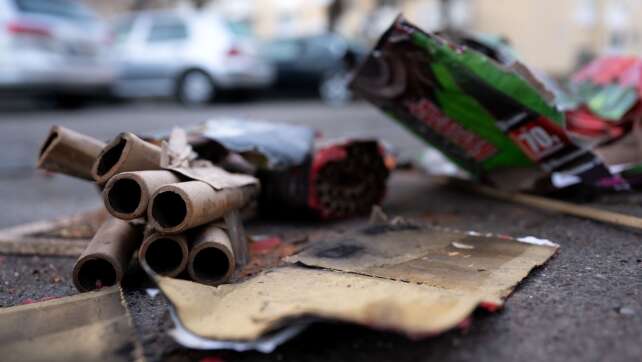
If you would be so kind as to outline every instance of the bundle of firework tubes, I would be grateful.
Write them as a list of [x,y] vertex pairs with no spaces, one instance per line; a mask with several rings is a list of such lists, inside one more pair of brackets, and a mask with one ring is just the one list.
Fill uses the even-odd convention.
[[[312,130],[304,128],[296,129],[289,142],[273,142],[276,147],[265,146],[263,141],[273,139],[266,134],[246,137],[248,153],[232,146],[240,144],[238,135],[245,132],[223,132],[220,137],[202,137],[206,133],[175,129],[166,140],[150,139],[144,140],[131,133],[123,133],[107,144],[90,137],[55,125],[41,149],[38,164],[39,168],[95,182],[100,187],[105,207],[112,216],[98,230],[85,251],[77,261],[73,271],[74,284],[81,292],[119,283],[136,253],[137,259],[145,269],[164,276],[188,278],[201,283],[216,285],[228,281],[236,269],[246,264],[249,258],[248,245],[240,218],[258,209],[263,217],[299,217],[303,215],[319,219],[330,219],[365,214],[383,198],[391,164],[382,145],[374,140],[346,140],[316,144]],[[283,135],[288,135],[288,125],[268,125],[245,122],[243,128],[250,126]],[[274,154],[289,155],[289,162],[275,162]],[[225,139],[224,134],[234,134],[233,143]],[[224,123],[217,123],[215,129],[225,128]],[[274,162],[256,161],[268,157]],[[264,151],[258,158],[257,151]],[[298,142],[298,146],[287,148]]]
[[40,153],[38,164],[40,168],[93,181],[102,189],[102,195],[106,208],[112,216],[98,230],[74,266],[73,281],[79,291],[88,291],[120,282],[136,251],[140,264],[158,274],[169,276],[184,276],[198,282],[215,285],[227,281],[236,268],[248,261],[248,247],[237,212],[251,203],[258,195],[259,183],[253,176],[230,173],[210,163],[190,160],[183,155],[176,154],[165,142],[161,148],[130,133],[122,133],[108,144],[61,127],[53,127]]

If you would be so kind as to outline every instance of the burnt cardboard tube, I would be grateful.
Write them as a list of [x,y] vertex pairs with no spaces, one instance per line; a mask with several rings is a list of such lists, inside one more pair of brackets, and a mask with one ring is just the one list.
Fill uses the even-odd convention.
[[153,233],[144,240],[139,250],[138,256],[140,261],[144,261],[152,270],[158,274],[170,277],[175,277],[185,270],[188,260],[188,244],[187,240],[184,236],[179,234],[175,235],[171,235],[158,233]]
[[149,170],[147,171],[137,171],[120,173],[109,179],[103,191],[102,196],[105,206],[111,215],[120,219],[129,220],[146,216],[148,205],[151,197],[156,190],[165,185],[180,182],[180,179],[173,172],[165,170]]
[[104,184],[112,177],[119,173],[130,171],[157,170],[160,169],[161,148],[153,144],[143,140],[131,133],[121,133],[105,147],[97,158],[92,167],[92,175],[95,181],[100,185]]
[[73,283],[79,291],[83,292],[113,285],[120,282],[131,260],[133,254],[140,244],[142,239],[142,232],[125,221],[109,217],[98,230],[83,253],[76,262],[73,271]]
[[250,202],[256,195],[257,187],[253,185],[240,187],[233,187],[216,190],[207,183],[200,181],[189,181],[164,186],[158,189],[153,195],[148,208],[148,221],[153,228],[163,233],[179,233],[197,226],[203,225],[221,218],[230,211],[240,209]]
[[226,282],[230,278],[234,271],[236,261],[230,239],[226,232],[218,226],[214,225],[206,225],[195,232],[189,256],[189,260],[187,268],[190,277],[195,281],[206,284],[213,285],[217,285]]
[[94,181],[91,171],[94,163],[100,153],[105,146],[105,143],[94,138],[90,137],[60,126],[53,126],[40,150],[37,167],[48,171],[65,174],[71,176],[91,181]]

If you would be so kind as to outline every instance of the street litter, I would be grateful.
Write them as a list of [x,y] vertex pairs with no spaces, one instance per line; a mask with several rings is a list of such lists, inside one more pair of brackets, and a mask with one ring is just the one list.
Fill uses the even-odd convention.
[[35,303],[0,309],[0,352],[3,361],[121,361],[143,361],[142,350],[137,338],[130,315],[122,298],[120,287],[111,287],[98,291]]
[[[249,279],[236,283],[213,287],[157,275],[153,276],[161,291],[171,302],[178,329],[171,333],[178,341],[195,348],[233,348],[239,350],[250,348],[268,352],[275,347],[275,337],[282,344],[284,332],[290,338],[293,327],[300,332],[301,326],[316,320],[336,320],[360,324],[373,328],[398,332],[414,338],[430,336],[456,327],[466,321],[477,307],[482,306],[490,310],[497,310],[519,282],[534,268],[545,263],[559,249],[556,244],[534,238],[514,239],[447,230],[406,223],[373,225],[359,231],[346,233],[335,239],[313,241],[301,252],[285,259],[286,265],[264,271]],[[468,245],[463,250],[454,245]]]
[[[151,298],[160,292],[170,303],[175,329],[170,332],[178,343],[191,348],[271,351],[318,320],[340,321],[395,332],[417,340],[466,325],[477,308],[496,311],[531,270],[545,264],[560,248],[556,243],[530,236],[516,238],[423,225],[400,218],[389,219],[378,206],[386,194],[389,175],[396,167],[396,159],[384,141],[357,137],[327,140],[309,127],[240,119],[221,119],[151,137],[141,137],[125,131],[106,144],[62,127],[53,127],[41,150],[38,167],[96,182],[108,215],[96,229],[73,268],[73,281],[78,291],[87,292],[120,284],[132,263],[138,263],[159,289],[146,288]],[[556,95],[503,45],[457,32],[426,33],[399,17],[353,76],[352,89],[433,146],[424,156],[425,168],[460,176],[465,173],[469,180],[445,178],[449,184],[499,199],[629,227],[642,228],[642,219],[518,192],[525,191],[544,193],[578,182],[585,187],[602,191],[622,191],[636,185],[636,167],[642,168],[640,85],[642,63],[635,58],[600,60],[573,77],[575,103],[562,110]],[[333,234],[292,243],[277,235],[247,237],[244,222],[251,218],[320,221],[367,215],[371,210],[371,225],[348,232],[333,230]],[[450,161],[454,165],[433,165]]]
[[642,163],[642,105],[640,101],[642,96],[642,58],[631,56],[613,56],[602,56],[590,63],[573,75],[571,83],[576,104],[574,109],[567,113],[567,129],[575,137],[584,142],[591,144],[594,150],[612,169],[616,169],[633,187],[639,186],[642,181],[642,176],[639,170]]
[[[278,123],[235,119],[217,119],[189,129],[189,138],[196,143],[193,148],[201,157],[219,164],[230,171],[248,172],[260,179],[262,191],[259,197],[259,210],[264,217],[272,218],[279,217],[291,218],[295,216],[322,219],[339,219],[357,215],[367,215],[373,205],[380,203],[384,196],[389,173],[394,167],[394,156],[379,140],[357,138],[348,138],[336,140],[315,140],[315,132],[311,128]],[[232,154],[239,154],[246,165],[230,161]]]
[[[640,101],[642,93],[642,60],[635,57],[603,57],[588,65],[573,77],[574,94],[563,97],[574,100],[562,106],[560,91],[549,89],[501,43],[489,43],[480,38],[455,32],[426,33],[400,16],[384,34],[373,51],[356,72],[351,84],[355,92],[378,107],[432,146],[424,155],[420,165],[429,172],[460,176],[463,170],[477,185],[470,183],[464,188],[492,197],[609,223],[636,228],[642,227],[641,218],[515,192],[520,191],[544,194],[577,184],[594,191],[626,191],[642,182],[642,105]],[[435,156],[435,150],[440,151],[447,159]],[[451,183],[465,184],[452,178]],[[442,165],[451,162],[452,166]]]
[[626,187],[625,182],[612,174],[600,159],[588,149],[573,142],[563,129],[564,114],[555,107],[553,95],[529,70],[501,46],[491,47],[476,39],[448,33],[427,34],[400,16],[380,39],[374,50],[356,72],[351,85],[355,92],[381,109],[402,125],[439,150],[454,163],[477,180],[510,190],[531,189],[538,179],[557,172],[574,175],[589,185],[607,185],[611,188]]
[[66,217],[50,221],[39,221],[0,230],[0,254],[54,256],[79,256],[85,249],[90,240],[103,222],[107,219],[108,215],[105,210],[99,209],[92,211],[84,212],[70,217]]
[[103,142],[76,132],[66,128],[55,126],[52,127],[48,136],[40,151],[37,167],[43,169],[53,172],[62,173],[67,175],[81,178],[87,180],[93,181],[93,177],[91,172],[91,168],[96,159],[105,146]]
[[[122,133],[96,153],[96,146],[89,153],[87,145],[98,146],[100,142],[61,127],[54,127],[44,145],[38,165],[51,171],[60,171],[86,179],[90,174],[97,184],[103,187],[103,200],[107,210],[112,214],[97,230],[74,266],[73,275],[74,284],[79,291],[88,291],[120,283],[131,262],[134,252],[138,250],[139,260],[159,273],[174,276],[181,274],[206,283],[224,283],[236,268],[248,262],[248,244],[237,212],[256,199],[259,189],[259,181],[250,175],[233,174],[209,163],[196,160],[187,142],[185,132],[174,130],[169,140],[157,145],[146,141],[130,133]],[[71,167],[63,168],[58,165],[74,164],[73,160],[64,159],[78,154],[83,155],[81,164],[71,171]],[[59,149],[65,147],[61,152],[50,151]],[[194,246],[190,254],[188,248]]]

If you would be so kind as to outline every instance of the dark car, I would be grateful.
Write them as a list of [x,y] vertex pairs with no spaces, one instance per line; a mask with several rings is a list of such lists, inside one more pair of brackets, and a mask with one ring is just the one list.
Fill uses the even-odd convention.
[[325,101],[332,104],[341,104],[349,101],[352,97],[347,87],[349,71],[366,55],[366,49],[350,42],[336,34],[323,34],[314,36],[273,40],[267,45],[265,51],[267,58],[272,61],[276,68],[276,81],[274,85],[278,90],[289,91],[296,90],[298,95],[302,91],[314,91]]

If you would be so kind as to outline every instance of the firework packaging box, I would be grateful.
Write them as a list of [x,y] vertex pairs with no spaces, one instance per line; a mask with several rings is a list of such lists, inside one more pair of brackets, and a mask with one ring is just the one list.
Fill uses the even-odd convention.
[[534,76],[505,49],[459,34],[427,34],[400,16],[382,37],[371,54],[355,73],[351,86],[355,92],[374,104],[392,118],[435,147],[478,180],[492,182],[501,187],[523,188],[530,187],[535,179],[546,174],[560,172],[575,175],[588,184],[622,184],[621,180],[614,178],[603,164],[590,150],[580,147],[569,138],[563,128],[565,117],[553,104],[553,97]]

